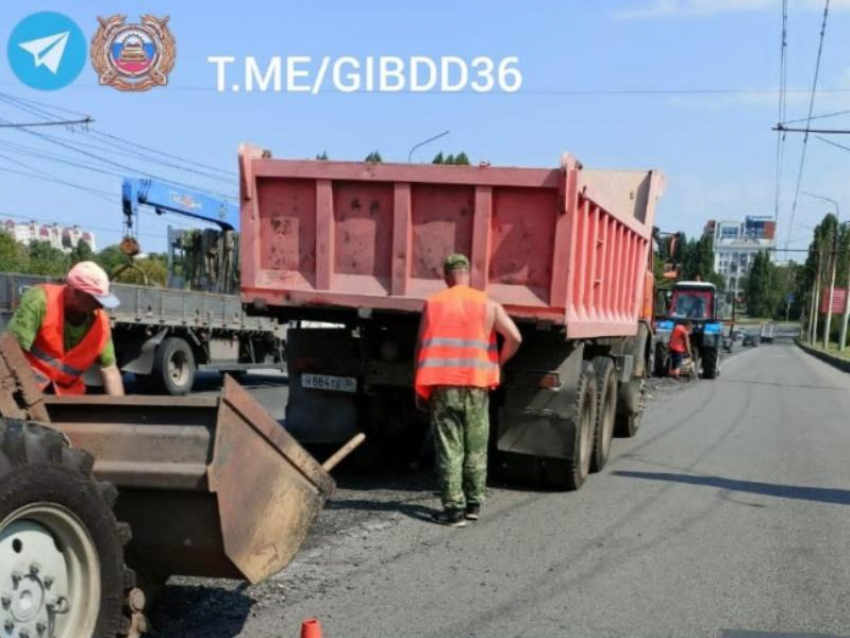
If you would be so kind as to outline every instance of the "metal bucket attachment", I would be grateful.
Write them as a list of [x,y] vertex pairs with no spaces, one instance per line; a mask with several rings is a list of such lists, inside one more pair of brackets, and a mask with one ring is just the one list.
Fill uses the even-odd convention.
[[256,583],[279,571],[290,562],[307,536],[325,500],[335,489],[334,481],[318,462],[301,447],[238,383],[227,377],[218,412],[212,461],[207,470],[209,490],[216,494],[225,553],[249,581]]
[[132,539],[127,548],[128,562],[137,570],[159,578],[174,575],[244,578],[255,584],[287,566],[306,538],[327,497],[336,486],[328,471],[364,439],[358,435],[322,466],[239,384],[227,376],[220,397],[108,396],[44,396],[38,391],[32,374],[14,339],[0,338],[0,412],[2,416],[43,421],[66,434],[73,446],[89,451],[95,457],[94,474],[98,479],[112,482],[119,490],[115,517],[132,525]]

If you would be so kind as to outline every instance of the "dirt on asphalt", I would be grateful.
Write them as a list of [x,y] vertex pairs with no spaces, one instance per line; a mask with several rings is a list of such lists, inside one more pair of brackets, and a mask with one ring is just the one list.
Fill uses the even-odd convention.
[[[154,638],[231,638],[238,637],[248,617],[275,613],[276,609],[293,604],[309,596],[321,595],[328,588],[348,585],[338,575],[367,566],[382,535],[406,517],[427,521],[439,503],[433,470],[411,466],[372,471],[355,470],[344,464],[335,472],[338,489],[320,514],[315,528],[294,562],[279,574],[266,582],[253,586],[226,580],[173,577],[150,614]],[[653,378],[649,380],[648,401],[655,402],[688,386],[689,382],[665,378]],[[287,628],[280,636],[297,635],[297,629]],[[491,484],[492,491],[512,488]]]

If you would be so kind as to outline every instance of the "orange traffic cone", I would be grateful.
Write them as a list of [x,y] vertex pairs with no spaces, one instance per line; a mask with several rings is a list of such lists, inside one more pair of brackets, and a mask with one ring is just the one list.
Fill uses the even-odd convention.
[[302,622],[300,638],[322,638],[322,633],[321,624],[317,618],[310,618]]

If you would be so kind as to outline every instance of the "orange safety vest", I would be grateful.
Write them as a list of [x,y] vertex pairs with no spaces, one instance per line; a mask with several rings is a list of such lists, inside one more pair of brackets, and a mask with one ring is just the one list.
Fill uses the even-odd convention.
[[85,386],[82,375],[96,360],[110,339],[110,329],[108,316],[101,310],[97,310],[92,325],[82,340],[66,353],[64,346],[64,285],[45,284],[40,287],[46,292],[47,304],[44,318],[31,348],[25,354],[35,374],[38,385],[42,391],[52,383],[57,395],[78,395],[85,394]]
[[415,391],[425,399],[429,398],[432,386],[441,386],[495,388],[499,383],[498,350],[494,331],[486,333],[487,297],[485,293],[466,286],[457,285],[433,295],[427,301],[423,312],[426,318],[426,330],[421,339],[415,378]]

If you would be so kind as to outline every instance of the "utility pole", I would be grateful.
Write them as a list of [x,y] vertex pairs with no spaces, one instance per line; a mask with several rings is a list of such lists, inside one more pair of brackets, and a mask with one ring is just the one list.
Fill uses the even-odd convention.
[[[831,257],[831,269],[829,295],[823,337],[824,348],[828,350],[833,309],[835,282],[838,257],[837,253],[838,245],[838,236],[840,228],[840,209],[839,204],[836,200],[820,195],[808,192],[802,193],[812,198],[828,202],[835,206],[836,226],[833,236],[833,247]],[[815,344],[815,339],[811,342]]]
[[805,127],[788,127],[781,124],[778,124],[771,129],[774,131],[786,133],[790,132],[795,133],[804,133],[808,134],[812,133],[829,134],[850,134],[850,130],[844,129],[817,129]]
[[[844,299],[844,308],[838,346],[841,353],[845,350],[846,346],[848,327],[848,323],[850,320],[850,261],[848,261],[848,271]],[[850,245],[848,245],[848,250],[850,250]]]
[[833,245],[834,249],[831,256],[831,273],[827,312],[825,321],[823,338],[824,348],[828,350],[829,346],[831,323],[833,311],[834,293],[837,265],[837,227],[833,239]]
[[820,294],[820,286],[822,263],[822,253],[818,248],[817,257],[817,270],[811,306],[811,318],[809,324],[810,333],[809,336],[809,342],[814,345],[817,339],[818,310],[818,306]]

